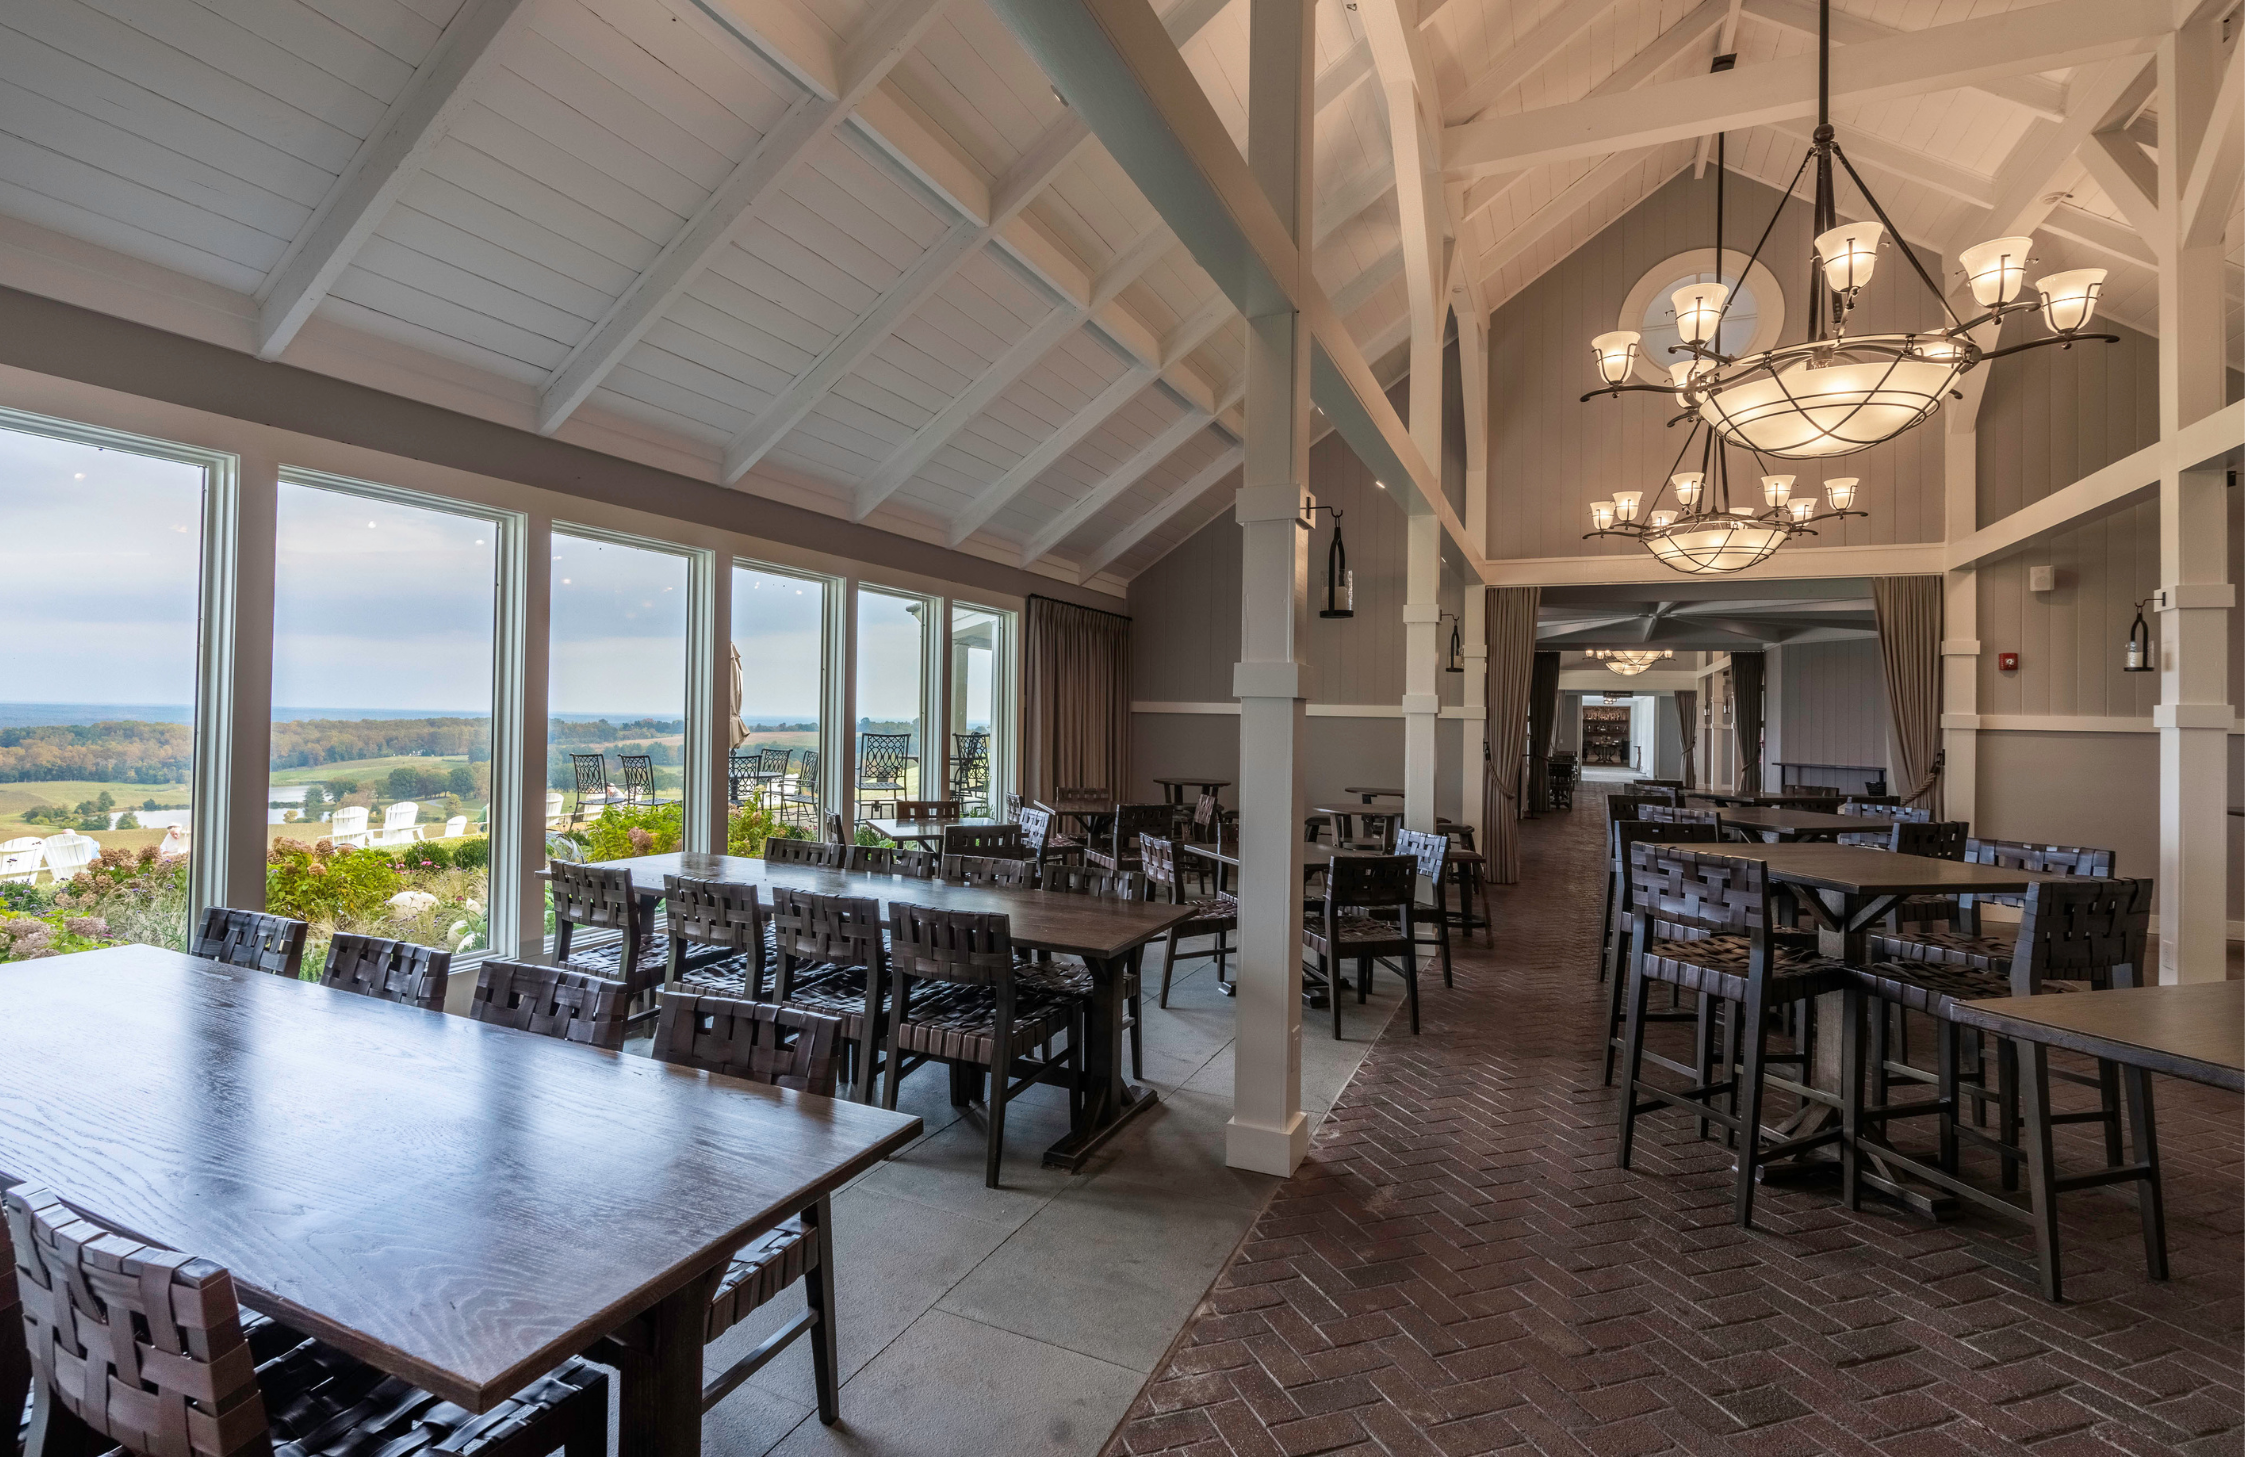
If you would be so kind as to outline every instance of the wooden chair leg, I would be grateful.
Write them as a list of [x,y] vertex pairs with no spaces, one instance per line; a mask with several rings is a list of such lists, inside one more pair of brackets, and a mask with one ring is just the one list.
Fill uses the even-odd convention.
[[1368,998],[1372,976],[1372,958],[1361,956],[1356,959],[1356,995],[1359,1006],[1365,1004]]
[[[2021,1131],[2030,1203],[2030,1217],[2043,1296],[2054,1303],[2062,1298],[2062,1290],[2047,1052],[2040,1044],[2004,1042],[2003,1046],[2014,1049],[2015,1076],[2011,1081],[2016,1090],[2024,1122]],[[2005,1158],[2002,1162],[2010,1170],[2014,1161]]]
[[1845,1208],[1858,1211],[1861,1207],[1861,1167],[1860,1140],[1864,1118],[1864,1098],[1866,1043],[1865,1014],[1874,1006],[1884,1006],[1868,998],[1859,988],[1850,987],[1843,990],[1843,1027],[1837,1030],[1842,1039],[1841,1051],[1842,1201]]
[[[1142,1013],[1142,977],[1138,984],[1141,991],[1127,999],[1126,1005],[1130,1021],[1128,1031],[1132,1070],[1131,1075],[1134,1080],[1143,1080],[1143,1049],[1144,1019]],[[1132,955],[1132,961],[1135,966],[1136,956],[1135,951]]]
[[813,1318],[809,1333],[818,1411],[821,1424],[832,1425],[838,1420],[838,1380],[839,1372],[831,1201],[823,1196],[805,1214],[806,1223],[812,1225],[816,1244],[816,1265],[805,1280],[805,1300]]
[[1626,1010],[1624,1005],[1628,979],[1625,960],[1622,967],[1617,967],[1610,981],[1604,1065],[1604,1085],[1613,1086],[1617,1051],[1616,1040],[1624,1035]]
[[1418,967],[1416,954],[1414,950],[1405,952],[1402,962],[1403,973],[1406,983],[1410,1031],[1415,1037],[1420,1031],[1420,1013]]
[[[112,1444],[98,1436],[86,1422],[55,1400],[48,1384],[38,1383],[34,1389],[31,1417],[24,1449],[25,1457],[95,1457],[112,1449]],[[12,1423],[16,1419],[12,1413],[8,1419]]]
[[1939,1162],[1945,1172],[1956,1174],[1958,1166],[1958,1114],[1961,1095],[1960,1059],[1961,1055],[1961,1030],[1955,1023],[1943,1020],[1937,1026],[1937,1045],[1939,1064],[1937,1095],[1944,1109],[1938,1114]]
[[1166,1009],[1172,983],[1173,970],[1176,953],[1177,933],[1173,930],[1164,937],[1164,952],[1160,986],[1157,1001],[1159,1007]]
[[2125,1160],[2122,1125],[2125,1114],[2122,1105],[2120,1068],[2110,1060],[2098,1059],[2098,1086],[2107,1166],[2117,1166]]
[[1620,1083],[1620,1124],[1618,1144],[1618,1167],[1625,1170],[1630,1167],[1637,1110],[1637,1084],[1642,1062],[1648,982],[1633,965],[1629,972],[1626,999],[1627,1020]]
[[1010,1037],[1002,1024],[989,1071],[990,1085],[985,1104],[987,1112],[986,1188],[1000,1188],[999,1174],[1002,1157],[1005,1110],[1011,1077]]
[[1320,966],[1325,978],[1331,1016],[1333,1038],[1337,1041],[1342,1039],[1342,1016],[1341,991],[1338,971],[1339,957],[1329,950],[1320,954]]
[[[1703,993],[1699,996],[1695,1024],[1694,1061],[1696,1082],[1704,1089],[1717,1081],[1715,1074],[1715,1010],[1717,999]],[[1711,1121],[1703,1114],[1696,1121],[1696,1137],[1702,1140],[1709,1138]]]
[[2132,1068],[2124,1071],[2128,1117],[2130,1121],[2134,1160],[2145,1167],[2146,1175],[2137,1184],[2140,1218],[2145,1246],[2148,1277],[2154,1280],[2167,1280],[2169,1273],[2164,1218],[2162,1176],[2159,1161],[2155,1124],[2151,1075],[2145,1070]]
[[[2022,1138],[2021,1071],[2018,1060],[2018,1046],[2011,1040],[1998,1038],[1996,1042],[1998,1086],[1997,1105],[1997,1137],[2012,1147],[2018,1147]],[[2001,1186],[2006,1192],[2019,1189],[2019,1161],[2008,1158],[2001,1158]],[[2043,1101],[2045,1112],[2048,1108],[2047,1077]],[[2042,1064],[2047,1067],[2046,1056]]]
[[1751,1228],[1752,1208],[1761,1147],[1760,1125],[1764,1087],[1764,1068],[1768,1030],[1763,988],[1758,981],[1750,981],[1747,998],[1740,1013],[1744,1058],[1739,1076],[1737,1174],[1735,1201],[1736,1222],[1743,1228]]

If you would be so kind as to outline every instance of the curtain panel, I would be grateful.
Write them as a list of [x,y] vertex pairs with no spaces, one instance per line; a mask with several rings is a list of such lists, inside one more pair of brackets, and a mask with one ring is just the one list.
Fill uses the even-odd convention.
[[1516,884],[1519,870],[1519,834],[1530,683],[1540,591],[1537,587],[1498,587],[1486,591],[1486,640],[1490,651],[1485,685],[1484,806],[1486,872],[1491,883]]
[[1026,601],[1022,690],[1022,791],[1026,797],[1049,800],[1059,786],[1101,788],[1122,802],[1135,791],[1131,773],[1131,619],[1038,596]]
[[1940,770],[1941,642],[1944,626],[1943,580],[1937,575],[1873,578],[1873,593],[1893,744],[1905,804],[1924,804],[1938,820],[1942,813],[1938,782]]
[[1529,711],[1530,736],[1528,802],[1532,811],[1543,812],[1551,808],[1549,764],[1556,727],[1561,654],[1555,650],[1534,653]]
[[1737,754],[1735,788],[1740,793],[1756,792],[1763,788],[1760,759],[1765,721],[1764,692],[1766,659],[1762,651],[1731,653],[1732,688],[1734,701],[1733,719]]
[[1698,719],[1697,709],[1698,695],[1696,691],[1678,691],[1674,696],[1679,726],[1679,733],[1682,758],[1682,778],[1684,787],[1688,790],[1696,788],[1695,748]]

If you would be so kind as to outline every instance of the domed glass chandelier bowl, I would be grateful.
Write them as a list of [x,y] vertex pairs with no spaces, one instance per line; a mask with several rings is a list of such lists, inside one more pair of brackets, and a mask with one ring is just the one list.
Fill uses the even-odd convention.
[[1589,649],[1585,655],[1601,662],[1611,671],[1622,676],[1634,676],[1642,673],[1659,662],[1673,657],[1673,651],[1664,649]]

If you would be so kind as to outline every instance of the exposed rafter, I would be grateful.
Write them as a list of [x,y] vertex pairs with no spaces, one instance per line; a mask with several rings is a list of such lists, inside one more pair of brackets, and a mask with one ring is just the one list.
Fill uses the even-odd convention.
[[524,0],[466,0],[418,70],[355,155],[269,275],[261,294],[257,354],[267,360],[279,357],[385,217],[394,201],[419,172],[492,65],[500,42],[515,25]]
[[[1859,132],[1852,132],[1842,138],[1844,154],[1855,163],[1929,188],[1984,210],[1992,204],[1994,180],[1915,149]],[[1804,150],[1812,142],[1812,128],[1803,122],[1788,121],[1772,124],[1769,129],[1784,136]]]
[[[1587,100],[1449,128],[1444,146],[1452,172],[1476,175],[1698,136],[1718,125],[1732,129],[1813,114],[1818,98],[1818,58],[1802,55],[1643,88],[1621,104]],[[1910,32],[1848,48],[1847,61],[1832,78],[1832,101],[1851,105],[1956,88],[1986,80],[2148,53],[2172,23],[2167,0],[2057,0],[2051,3]]]
[[1561,0],[1549,13],[1443,103],[1444,120],[1465,120],[1478,116],[1558,54],[1561,49],[1614,7],[1618,0]]
[[[2038,75],[2020,75],[1986,80],[1968,88],[2010,101],[2047,120],[2061,121],[2067,113],[2066,87]],[[1813,0],[1744,0],[1743,9],[1747,16],[1793,33],[1813,37],[1818,34],[1818,9]],[[1853,46],[1905,33],[1836,8],[1831,13],[1831,32],[1835,47]]]
[[806,92],[735,168],[551,374],[541,390],[537,425],[542,434],[555,432],[718,256],[732,245],[757,209],[775,195],[800,164],[867,99],[933,22],[946,0],[891,0],[837,56],[813,33],[788,25],[789,17],[776,6],[759,16],[761,28],[751,26],[736,3],[707,7],[712,15],[792,76]]
[[[1026,567],[1046,556],[1213,422],[1212,417],[1197,410],[1188,410],[1103,477],[1080,498],[1032,537],[1020,554],[1019,564]],[[1244,393],[1244,381],[1236,382],[1219,403],[1226,409]]]
[[1590,209],[1608,189],[1634,174],[1646,161],[1647,151],[1632,151],[1608,156],[1558,193],[1547,204],[1507,234],[1479,260],[1476,271],[1481,279],[1490,278]]
[[2148,56],[2132,55],[2080,68],[2072,78],[2069,101],[2073,109],[2062,123],[2036,122],[2006,160],[1993,185],[1989,206],[1962,219],[1951,238],[1950,253],[1988,238],[2028,233],[2040,225],[2060,199],[2052,185],[2094,131],[2114,123],[2142,74],[2150,68]]
[[737,480],[817,406],[829,392],[956,274],[959,268],[994,240],[1089,140],[1089,131],[1071,111],[1050,125],[993,190],[991,216],[978,227],[960,220],[894,282],[850,328],[837,336],[828,349],[728,443],[721,477],[728,482]]
[[1111,537],[1078,566],[1078,582],[1087,582],[1181,512],[1188,509],[1241,464],[1244,452],[1236,446],[1219,454],[1188,480],[1122,530]]
[[[2159,235],[2156,168],[2135,141],[2122,134],[2099,132],[2090,136],[2080,148],[2079,158],[2094,181],[2143,240]],[[2146,256],[2150,257],[2149,244],[2145,244]]]

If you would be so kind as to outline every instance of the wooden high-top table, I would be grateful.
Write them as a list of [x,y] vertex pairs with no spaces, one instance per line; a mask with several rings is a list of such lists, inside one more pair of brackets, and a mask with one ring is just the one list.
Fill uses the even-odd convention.
[[829,895],[872,898],[885,916],[890,903],[901,902],[952,910],[1007,914],[1015,947],[1075,955],[1083,959],[1093,979],[1083,1063],[1087,1086],[1082,1113],[1068,1135],[1045,1151],[1045,1164],[1076,1170],[1125,1122],[1156,1102],[1155,1091],[1123,1079],[1123,977],[1138,949],[1196,913],[1187,906],[839,871],[725,855],[676,853],[605,862],[630,871],[635,891],[649,904],[664,895],[664,875],[797,888]]
[[1886,833],[1896,821],[1886,816],[1850,816],[1809,809],[1774,806],[1722,807],[1717,812],[1719,824],[1726,829],[1735,828],[1774,843],[1827,840],[1846,833]]
[[651,1370],[623,1388],[621,1448],[626,1457],[700,1457],[703,1328],[713,1288],[739,1246],[816,1203],[920,1133],[917,1117],[719,1076],[143,946],[126,946],[0,966],[0,1181],[44,1184],[103,1224],[228,1267],[245,1304],[472,1411],[483,1411],[642,1315],[653,1342]]

